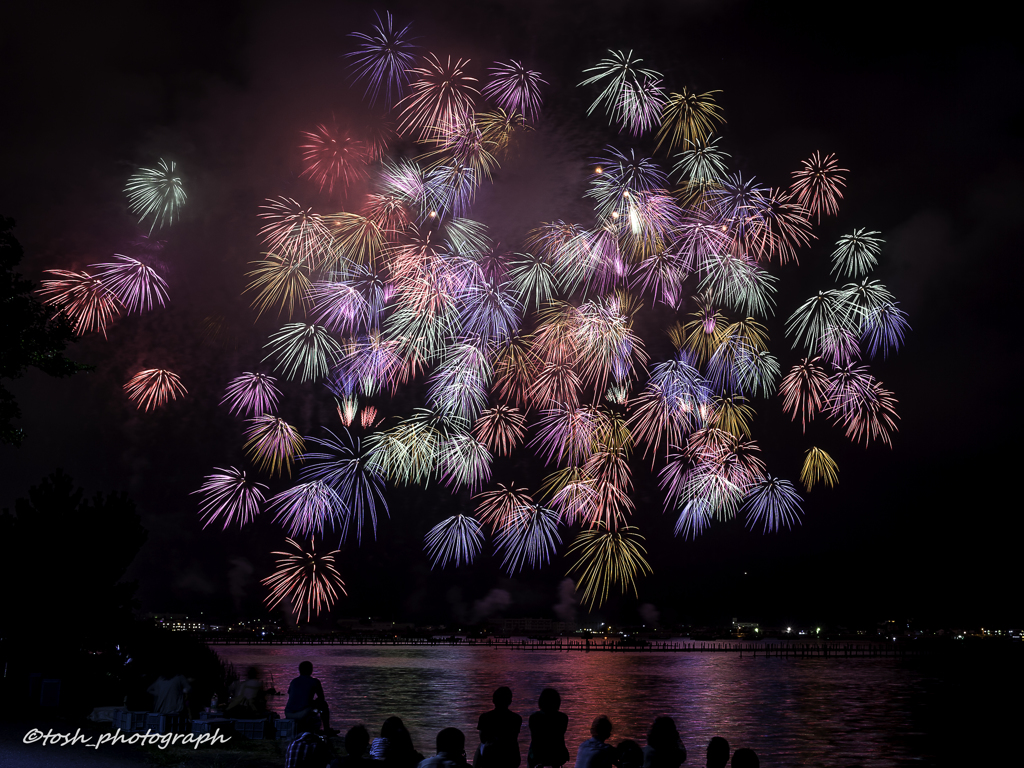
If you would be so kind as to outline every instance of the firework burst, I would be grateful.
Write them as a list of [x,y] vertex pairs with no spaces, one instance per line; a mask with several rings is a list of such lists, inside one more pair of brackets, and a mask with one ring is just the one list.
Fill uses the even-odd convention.
[[507,63],[496,63],[489,70],[490,78],[483,88],[483,95],[490,99],[501,108],[510,113],[517,112],[523,115],[528,122],[535,122],[539,116],[542,100],[539,86],[546,83],[538,72],[529,70],[518,61],[513,60]]
[[842,189],[846,183],[842,173],[849,171],[839,166],[834,154],[823,157],[816,151],[810,159],[803,161],[801,169],[792,173],[794,178],[792,189],[799,203],[805,207],[820,222],[821,214],[837,215],[839,201],[842,197]]
[[801,471],[800,480],[804,485],[805,489],[810,492],[813,486],[819,482],[823,482],[829,487],[833,487],[838,481],[838,467],[832,458],[824,451],[816,447],[812,447],[806,451],[804,463]]
[[697,146],[707,141],[715,129],[715,124],[722,124],[726,121],[713,95],[722,91],[712,91],[701,94],[690,93],[685,87],[681,93],[670,93],[665,101],[661,115],[661,126],[657,135],[656,152],[667,139],[667,153],[672,154],[677,147]]
[[265,414],[249,420],[250,425],[245,434],[248,440],[245,446],[251,457],[262,469],[268,471],[272,475],[287,472],[290,476],[293,460],[304,450],[304,443],[298,431],[279,417]]
[[52,306],[69,319],[77,334],[82,335],[94,330],[101,331],[106,339],[106,327],[120,315],[120,303],[117,297],[101,279],[86,272],[77,272],[62,270],[45,270],[46,274],[54,275],[57,279],[42,281],[39,292],[44,298],[45,303]]
[[360,41],[359,49],[346,55],[353,60],[353,75],[356,80],[366,82],[366,95],[373,104],[381,97],[387,107],[401,97],[408,80],[408,72],[415,59],[413,52],[415,47],[409,34],[410,25],[398,29],[390,12],[385,12],[384,20],[376,13],[377,22],[370,33],[354,32],[349,35]]
[[407,70],[416,78],[411,81],[409,94],[399,106],[404,105],[399,126],[399,132],[410,134],[417,133],[428,136],[436,131],[444,135],[453,133],[461,121],[465,120],[472,111],[475,98],[480,95],[476,85],[477,79],[467,75],[465,70],[470,60],[447,58],[445,63],[432,53],[428,53],[421,66]]
[[569,549],[569,553],[579,553],[579,558],[569,572],[581,571],[578,587],[583,587],[583,599],[590,607],[604,602],[613,586],[618,585],[624,593],[631,590],[636,593],[635,579],[640,575],[652,573],[645,557],[646,551],[641,543],[644,539],[635,527],[626,526],[615,531],[597,527],[581,531]]
[[138,408],[148,411],[151,407],[155,409],[176,398],[187,393],[178,375],[170,371],[159,369],[147,369],[136,374],[124,385],[124,389],[131,401],[135,403]]
[[483,541],[480,525],[474,518],[459,514],[444,520],[429,531],[425,539],[425,547],[432,561],[432,568],[440,565],[443,569],[450,562],[456,567],[471,563],[480,551]]
[[276,409],[281,393],[276,384],[276,379],[265,374],[246,372],[230,381],[220,405],[228,404],[231,414],[256,416],[266,414],[272,414]]
[[801,499],[790,482],[773,477],[767,476],[752,487],[744,504],[747,515],[747,527],[752,528],[759,523],[764,526],[764,533],[777,532],[783,524],[790,529],[793,523],[799,523],[799,516],[802,512],[800,506]]
[[347,595],[344,584],[336,567],[336,556],[340,554],[338,550],[318,555],[312,540],[308,552],[297,542],[290,538],[285,540],[293,551],[271,553],[279,556],[275,573],[260,582],[272,589],[266,600],[268,609],[272,609],[284,601],[288,600],[297,619],[305,609],[307,623],[314,615],[319,615],[322,610],[329,611],[338,599],[338,594]]
[[368,179],[366,164],[369,159],[369,153],[364,143],[339,130],[337,126],[320,124],[312,131],[301,133],[305,142],[301,147],[304,169],[301,175],[309,177],[323,192],[325,188],[330,195],[337,185],[343,192],[353,184]]
[[223,519],[223,529],[226,530],[230,524],[236,523],[241,527],[252,521],[259,514],[260,506],[264,503],[267,486],[249,479],[243,470],[231,467],[226,469],[216,468],[216,473],[205,477],[203,485],[192,494],[201,494],[200,514],[204,521],[204,528],[219,519]]
[[150,235],[156,227],[172,224],[186,200],[186,194],[183,187],[181,175],[176,170],[175,161],[166,161],[161,158],[156,168],[142,168],[130,177],[125,189],[129,202],[129,208],[133,213],[138,214],[140,223],[148,217],[152,217]]
[[163,308],[168,299],[166,282],[150,267],[135,259],[119,254],[114,254],[115,262],[91,265],[97,272],[97,277],[116,297],[129,313],[152,309],[154,300]]
[[[541,115],[543,79],[519,61],[495,62],[478,84],[469,61],[440,51],[414,59],[409,29],[380,14],[369,33],[355,33],[349,74],[366,89],[367,100],[390,107],[352,135],[327,122],[304,134],[302,174],[321,190],[316,209],[286,196],[270,197],[258,212],[263,254],[248,276],[256,316],[276,311],[283,326],[266,343],[265,358],[310,407],[300,412],[328,417],[333,428],[306,439],[275,414],[281,394],[267,374],[242,373],[230,382],[221,402],[248,419],[245,451],[264,472],[277,476],[301,461],[299,481],[269,500],[279,522],[293,536],[376,533],[388,486],[439,485],[473,500],[473,517],[456,504],[428,533],[423,546],[433,566],[465,565],[481,554],[485,527],[508,574],[548,563],[562,546],[562,525],[573,527],[571,552],[584,603],[594,607],[650,570],[634,523],[649,505],[639,492],[656,476],[679,537],[694,538],[714,524],[744,515],[748,526],[774,532],[801,522],[803,504],[792,484],[769,474],[754,429],[773,424],[796,435],[826,428],[856,443],[891,442],[898,423],[895,398],[867,368],[873,358],[899,349],[911,328],[889,288],[868,276],[882,256],[880,233],[860,228],[840,239],[831,255],[832,271],[844,281],[794,303],[779,281],[817,247],[817,224],[836,212],[847,182],[833,155],[815,154],[797,170],[788,189],[740,172],[714,133],[726,122],[716,92],[666,92],[661,75],[630,50],[610,51],[580,78],[621,138],[589,155],[584,185],[578,221],[538,216],[525,232],[487,228],[473,213],[479,199],[503,200],[499,187],[527,171],[518,151],[534,144],[518,140]],[[79,331],[105,328],[121,310],[140,311],[167,299],[160,277],[120,258],[96,275],[68,273],[44,288],[51,304],[76,320]],[[259,487],[237,470],[217,470],[200,489],[206,522],[243,521],[256,514]],[[805,488],[836,483],[837,471],[827,452],[809,449],[799,478]],[[771,347],[767,330],[778,303],[792,349]],[[535,494],[503,477],[512,466],[542,480]],[[763,409],[777,403],[794,423],[775,419]],[[329,207],[332,194],[346,201],[346,210]]]

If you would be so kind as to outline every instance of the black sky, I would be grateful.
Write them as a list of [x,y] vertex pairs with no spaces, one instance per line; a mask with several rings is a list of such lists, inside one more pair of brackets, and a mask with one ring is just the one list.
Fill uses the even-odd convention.
[[[332,116],[359,121],[363,108],[345,76],[346,33],[368,28],[374,10],[391,10],[432,51],[483,61],[519,57],[547,78],[545,118],[519,164],[508,163],[494,189],[484,188],[475,213],[508,245],[541,220],[574,217],[588,158],[609,141],[630,146],[594,118],[579,128],[589,97],[574,85],[607,48],[631,48],[666,75],[669,88],[722,89],[723,143],[739,170],[778,187],[811,151],[835,152],[851,174],[840,216],[816,228],[819,240],[783,278],[778,315],[785,317],[809,291],[831,286],[826,258],[836,237],[857,226],[880,230],[887,241],[878,275],[900,299],[914,329],[900,355],[872,366],[900,400],[900,431],[892,446],[852,447],[836,430],[813,432],[841,466],[839,489],[810,493],[802,528],[770,537],[745,531],[740,520],[717,526],[693,543],[674,540],[656,488],[638,488],[637,500],[656,575],[640,582],[640,597],[612,601],[600,617],[636,621],[639,604],[655,605],[663,620],[712,620],[741,615],[765,621],[818,621],[905,616],[944,622],[1018,622],[1020,603],[1006,597],[1019,561],[1016,530],[1020,416],[1013,394],[1022,371],[1017,317],[1021,282],[1022,62],[1010,21],[978,5],[945,16],[936,5],[694,2],[287,3],[149,3],[90,6],[23,4],[7,10],[0,37],[4,93],[0,139],[0,213],[14,217],[27,256],[20,269],[36,281],[47,268],[85,267],[125,250],[138,233],[121,191],[133,168],[174,156],[187,176],[189,202],[182,222],[167,231],[163,262],[173,300],[169,309],[120,321],[107,337],[86,337],[71,353],[97,370],[66,381],[30,374],[15,384],[29,438],[21,448],[0,447],[3,507],[59,465],[90,491],[127,490],[136,499],[151,537],[132,570],[144,609],[259,615],[270,550],[284,538],[267,519],[241,531],[200,531],[194,491],[211,468],[241,461],[241,425],[216,404],[227,379],[258,364],[260,347],[276,323],[255,317],[241,293],[247,263],[259,254],[256,213],[263,198],[284,195],[323,204],[312,186],[299,178],[298,132]],[[562,559],[541,573],[506,580],[490,557],[464,572],[432,573],[420,549],[423,532],[468,498],[432,488],[418,494],[395,492],[376,541],[344,545],[344,571],[351,593],[334,615],[379,615],[420,620],[472,617],[488,610],[491,589],[509,592],[508,614],[551,616],[567,563]],[[123,397],[120,386],[141,365],[179,371],[191,394],[158,413],[140,414]],[[773,403],[761,406],[755,431],[775,472],[795,479],[806,443]],[[305,430],[332,420],[333,401],[320,390],[295,386],[287,391],[290,420]],[[204,338],[204,318],[225,317],[219,340]],[[784,351],[778,317],[773,351]]]

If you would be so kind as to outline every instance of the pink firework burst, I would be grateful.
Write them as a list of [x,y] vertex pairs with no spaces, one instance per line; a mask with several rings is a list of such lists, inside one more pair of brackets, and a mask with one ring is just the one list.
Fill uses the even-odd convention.
[[159,369],[145,369],[134,376],[123,386],[130,399],[137,407],[146,411],[161,406],[167,402],[187,393],[178,375],[170,371]]
[[66,315],[71,321],[77,334],[82,335],[94,330],[101,331],[106,339],[106,328],[120,313],[120,304],[117,297],[98,276],[94,276],[84,271],[80,272],[61,270],[44,270],[60,279],[42,281],[39,292],[44,298],[45,303],[56,308],[58,312]]
[[307,176],[318,185],[321,192],[325,189],[332,195],[337,185],[343,192],[355,183],[365,181],[368,177],[366,166],[370,158],[366,145],[332,124],[320,124],[312,131],[302,131],[305,142],[301,147],[304,169],[301,175]]
[[840,174],[849,170],[839,166],[834,154],[830,154],[822,158],[816,150],[809,159],[802,162],[802,169],[793,172],[794,181],[791,188],[799,204],[805,207],[820,222],[821,214],[834,215],[838,213],[838,202],[842,197],[841,187],[846,186],[845,177]]

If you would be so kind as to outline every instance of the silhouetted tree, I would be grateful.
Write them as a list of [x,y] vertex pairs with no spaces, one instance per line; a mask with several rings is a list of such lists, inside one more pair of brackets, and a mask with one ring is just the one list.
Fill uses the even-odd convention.
[[75,340],[73,326],[64,314],[51,319],[51,313],[32,293],[35,286],[13,270],[23,257],[23,249],[11,232],[15,223],[13,219],[0,216],[0,318],[3,331],[0,335],[0,442],[17,445],[24,439],[24,431],[14,427],[12,421],[20,417],[21,411],[13,395],[3,384],[3,379],[14,379],[22,376],[29,367],[34,367],[52,376],[65,377],[91,368],[68,359],[63,353],[68,343]]
[[129,619],[134,586],[120,581],[147,537],[133,503],[125,494],[97,494],[89,501],[68,475],[58,470],[30,489],[27,499],[17,499],[14,516],[7,510],[0,518],[0,583],[8,585],[4,611],[0,612],[0,628],[6,636],[30,636],[38,643],[70,633],[80,645],[100,644],[111,628]]

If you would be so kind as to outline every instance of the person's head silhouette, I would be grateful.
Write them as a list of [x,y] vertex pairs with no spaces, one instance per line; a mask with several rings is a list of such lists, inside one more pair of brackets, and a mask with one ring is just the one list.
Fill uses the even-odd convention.
[[508,709],[512,702],[513,696],[511,689],[505,685],[496,689],[492,696],[493,703],[496,709]]
[[752,749],[746,748],[739,748],[733,755],[731,763],[732,768],[759,768],[759,760],[756,754]]
[[349,756],[354,757],[361,757],[366,751],[370,744],[370,738],[369,733],[363,725],[357,724],[350,729],[346,734],[344,739],[345,749]]
[[708,745],[706,762],[707,768],[723,768],[728,764],[730,752],[729,744],[727,740],[718,736],[712,738]]
[[592,737],[602,742],[606,741],[613,732],[613,725],[609,718],[605,715],[600,715],[594,719],[590,730]]
[[463,732],[457,728],[451,727],[440,730],[436,738],[436,744],[437,752],[458,755],[463,753],[465,748],[465,737]]
[[560,695],[556,689],[550,688],[545,688],[541,693],[538,702],[538,707],[541,712],[558,712],[560,707],[561,700]]

